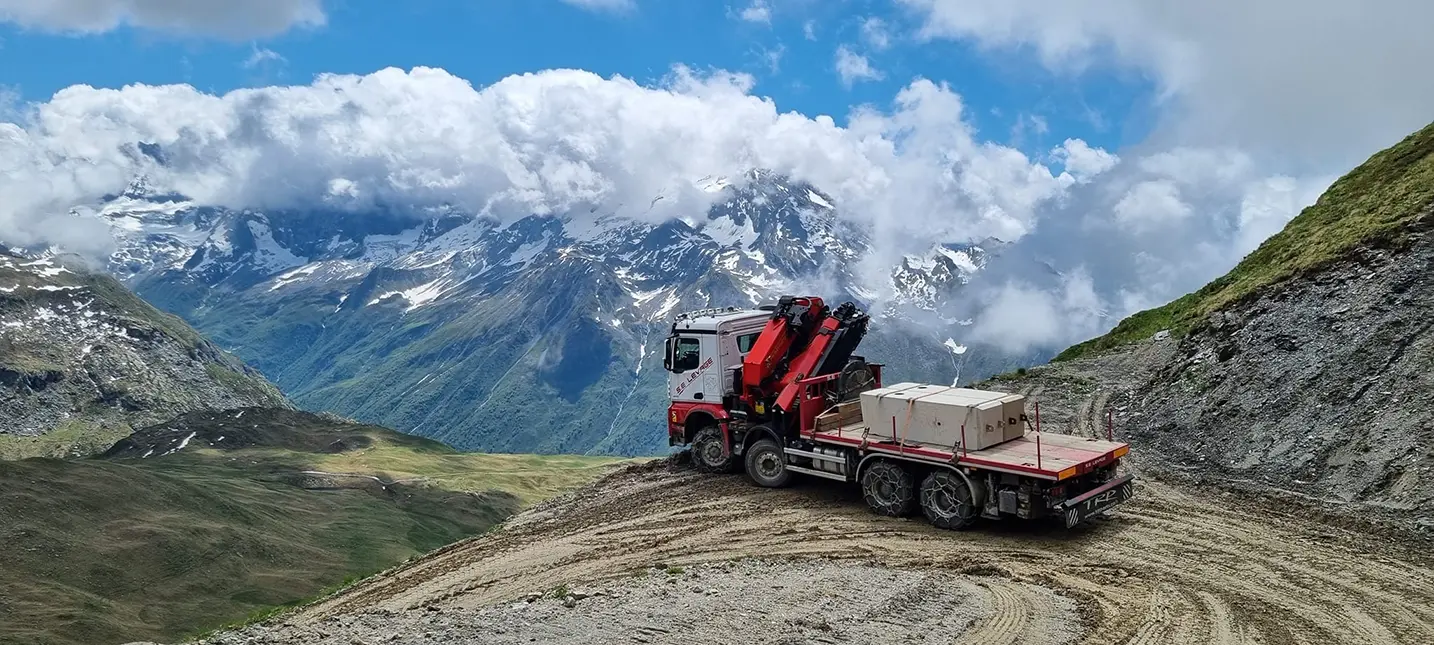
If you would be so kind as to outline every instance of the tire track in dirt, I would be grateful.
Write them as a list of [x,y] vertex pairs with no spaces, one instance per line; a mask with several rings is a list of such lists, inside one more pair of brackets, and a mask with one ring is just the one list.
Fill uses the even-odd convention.
[[[888,518],[869,513],[855,488],[830,487],[823,481],[803,480],[789,490],[760,489],[738,476],[703,476],[675,466],[626,471],[568,498],[522,514],[502,530],[462,544],[360,584],[293,617],[300,622],[372,610],[410,611],[430,605],[472,609],[556,587],[611,581],[654,566],[683,566],[748,557],[873,563],[891,567],[969,575],[990,593],[988,613],[961,636],[967,644],[1027,643],[1048,631],[1046,616],[1022,594],[1023,584],[1040,585],[1076,600],[1089,630],[1074,641],[1091,645],[1142,643],[1434,643],[1434,571],[1428,562],[1382,539],[1337,526],[1293,519],[1298,513],[1204,491],[1186,491],[1145,477],[1135,499],[1105,520],[1071,530],[1035,523],[990,523],[968,532],[940,531],[918,518]],[[821,579],[797,581],[819,590]]]
[[978,624],[956,641],[957,645],[1010,645],[1021,642],[1021,638],[1031,624],[1031,617],[1034,609],[1027,592],[1003,580],[991,580],[980,583],[991,593],[990,617]]

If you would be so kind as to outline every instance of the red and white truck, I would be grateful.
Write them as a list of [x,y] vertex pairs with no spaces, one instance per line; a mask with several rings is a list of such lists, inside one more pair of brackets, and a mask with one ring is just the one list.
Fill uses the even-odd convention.
[[871,319],[850,302],[832,309],[816,296],[783,296],[776,305],[753,310],[709,309],[677,315],[667,341],[665,366],[669,373],[669,445],[690,447],[694,466],[705,472],[743,471],[760,486],[781,487],[797,474],[860,484],[867,505],[880,514],[896,516],[914,514],[918,508],[936,527],[964,529],[980,519],[1057,517],[1069,527],[1106,512],[1134,495],[1134,475],[1119,473],[1120,460],[1130,451],[1127,443],[1039,432],[1039,418],[1027,416],[1024,396],[918,383],[882,384],[882,366],[853,355]]

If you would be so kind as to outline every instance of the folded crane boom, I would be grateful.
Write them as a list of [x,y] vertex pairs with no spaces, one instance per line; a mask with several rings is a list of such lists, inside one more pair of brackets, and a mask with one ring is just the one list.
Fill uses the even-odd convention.
[[820,297],[786,297],[780,300],[767,323],[743,361],[741,402],[763,415],[768,408],[791,414],[797,394],[797,383],[806,378],[839,372],[849,359],[865,332],[868,316],[849,302],[838,307],[833,313]]

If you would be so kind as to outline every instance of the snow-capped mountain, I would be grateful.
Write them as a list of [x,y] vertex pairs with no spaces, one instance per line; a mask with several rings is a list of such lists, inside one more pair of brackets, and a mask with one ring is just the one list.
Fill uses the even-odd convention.
[[[654,223],[589,212],[582,217],[533,216],[505,223],[452,211],[422,213],[264,212],[201,207],[138,180],[123,193],[74,214],[105,220],[119,241],[109,269],[151,301],[179,314],[269,375],[297,402],[439,438],[461,447],[500,450],[645,452],[662,446],[661,342],[673,312],[717,305],[756,305],[784,292],[813,290],[835,299],[852,299],[895,322],[930,313],[936,321],[985,262],[992,243],[935,245],[926,255],[906,257],[885,275],[863,275],[857,267],[872,251],[868,233],[837,214],[836,200],[809,184],[757,169],[737,178],[707,177],[695,182],[716,199],[706,214]],[[951,352],[940,344],[954,332],[940,328],[919,334],[893,329],[874,333],[863,347],[867,355],[898,354],[914,375],[950,380]]]

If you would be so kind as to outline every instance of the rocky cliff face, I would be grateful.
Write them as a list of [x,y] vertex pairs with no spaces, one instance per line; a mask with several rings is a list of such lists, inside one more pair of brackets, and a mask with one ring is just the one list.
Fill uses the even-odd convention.
[[1186,465],[1238,479],[1250,479],[1321,498],[1367,502],[1402,510],[1429,509],[1434,502],[1434,235],[1434,214],[1425,213],[1408,227],[1406,245],[1399,248],[1362,248],[1321,273],[1267,290],[1251,301],[1220,311],[1182,341],[1176,354],[1139,392],[1141,417],[1129,425],[1131,436],[1168,463]]
[[204,339],[178,319],[155,310],[112,279],[58,259],[35,259],[0,251],[0,457],[70,454],[99,450],[136,428],[192,410],[256,405],[287,406],[283,397],[263,378]]

